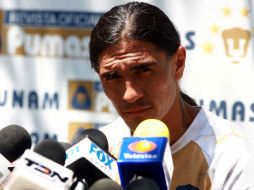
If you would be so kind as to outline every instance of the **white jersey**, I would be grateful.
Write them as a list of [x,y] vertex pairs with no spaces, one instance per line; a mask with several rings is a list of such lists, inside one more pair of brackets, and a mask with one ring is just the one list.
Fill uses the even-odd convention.
[[[198,189],[203,190],[209,189],[216,190],[241,190],[248,189],[244,179],[242,177],[242,173],[249,158],[245,138],[241,129],[234,125],[230,122],[219,117],[208,111],[203,108],[202,107],[196,117],[187,130],[180,139],[171,146],[172,156],[173,157],[174,169],[170,190]],[[107,137],[109,144],[109,151],[117,157],[120,145],[123,137],[127,137],[131,135],[128,127],[125,123],[122,118],[118,118],[117,120],[101,128]]]

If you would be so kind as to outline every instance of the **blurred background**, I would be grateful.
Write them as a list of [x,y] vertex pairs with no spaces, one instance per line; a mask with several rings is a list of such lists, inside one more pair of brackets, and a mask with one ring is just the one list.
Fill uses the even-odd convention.
[[[106,97],[96,74],[90,66],[88,47],[91,30],[103,13],[116,5],[128,2],[121,0],[102,0],[98,1],[90,0],[0,0],[0,129],[11,124],[17,124],[27,129],[31,135],[34,144],[46,139],[55,139],[60,141],[69,142],[77,135],[82,128],[99,128],[117,118],[117,114],[111,103]],[[249,138],[254,138],[254,102],[254,6],[253,0],[145,0],[147,2],[155,5],[162,9],[171,19],[175,24],[181,36],[182,44],[187,50],[187,56],[186,69],[181,84],[181,89],[195,99],[199,105],[203,105],[218,115],[229,120],[246,129],[249,133]]]

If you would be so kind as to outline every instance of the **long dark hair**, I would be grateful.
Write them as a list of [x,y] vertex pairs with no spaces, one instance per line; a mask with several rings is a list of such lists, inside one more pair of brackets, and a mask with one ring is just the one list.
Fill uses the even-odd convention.
[[[159,49],[164,51],[169,56],[173,55],[181,43],[179,34],[174,25],[165,13],[157,7],[147,3],[141,2],[132,2],[125,4],[114,7],[103,15],[101,17],[96,25],[92,30],[89,48],[91,66],[97,73],[99,70],[99,65],[98,60],[101,53],[106,49],[116,44],[124,37],[135,40],[143,40],[148,41],[152,43]],[[183,99],[192,104],[195,103],[190,97],[185,94],[186,93],[180,92]]]
[[165,13],[158,8],[152,5],[146,3],[140,2],[131,2],[126,4],[117,6],[114,7],[103,15],[102,15],[97,24],[94,28],[92,32],[89,46],[91,66],[98,72],[99,67],[98,62],[98,58],[102,51],[114,45],[120,41],[123,36],[129,39],[138,40],[145,40],[151,42],[161,50],[164,50],[168,56],[172,55],[180,45],[180,38],[178,33],[173,24],[170,20]]

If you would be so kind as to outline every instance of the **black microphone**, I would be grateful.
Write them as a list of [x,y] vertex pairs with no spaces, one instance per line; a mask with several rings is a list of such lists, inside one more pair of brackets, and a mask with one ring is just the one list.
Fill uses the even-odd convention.
[[5,185],[6,190],[34,189],[38,189],[65,190],[69,190],[73,182],[73,171],[63,166],[64,165],[66,156],[64,148],[61,144],[56,141],[47,139],[41,142],[34,147],[34,151],[26,150],[15,167],[10,178]]
[[118,175],[117,164],[115,160],[107,151],[108,146],[108,142],[106,136],[102,132],[98,130],[93,128],[94,129],[87,129],[81,132],[79,137],[78,137],[73,141],[74,145],[66,151],[67,156],[66,163],[66,167],[74,171],[75,176],[79,179],[85,179],[88,187],[89,187],[95,182],[102,178],[109,178],[107,177],[113,178]]
[[64,142],[58,142],[61,144],[65,151],[71,147],[72,145],[70,143]]
[[5,127],[1,130],[0,131],[0,185],[4,183],[13,169],[14,166],[10,164],[18,159],[24,152],[26,149],[30,149],[32,144],[30,135],[29,134],[23,127],[16,125],[13,124]]
[[90,190],[123,190],[123,188],[115,182],[112,180],[108,178],[103,178],[99,180],[94,183],[89,189]]
[[85,138],[88,137],[99,146],[105,150],[108,150],[108,142],[106,137],[104,133],[102,131],[92,128],[88,128],[90,129],[85,129],[81,131],[80,129],[79,134],[79,135],[74,138],[73,139],[71,144],[73,145],[76,144]]
[[5,127],[0,131],[0,152],[5,158],[11,162],[15,161],[18,158],[23,154],[26,149],[30,149],[32,144],[31,138],[28,132],[22,127],[18,125],[13,124]]
[[39,143],[34,147],[33,151],[55,162],[61,165],[64,165],[65,163],[66,156],[64,147],[63,146],[63,145],[58,142],[54,140],[49,139],[45,139],[47,140],[44,140]]
[[128,184],[125,188],[125,190],[161,190],[154,180],[147,178],[141,177],[141,178],[134,180]]

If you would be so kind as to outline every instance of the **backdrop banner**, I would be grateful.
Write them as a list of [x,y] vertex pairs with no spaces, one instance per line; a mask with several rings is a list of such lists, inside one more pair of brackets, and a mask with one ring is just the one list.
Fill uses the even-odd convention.
[[[63,0],[9,0],[0,2],[0,88],[0,128],[13,124],[17,124],[26,128],[32,136],[33,143],[37,143],[46,138],[51,138],[66,142],[71,140],[80,128],[98,128],[117,118],[117,114],[113,106],[104,94],[102,87],[95,72],[91,68],[89,58],[88,47],[91,31],[101,15],[115,5],[126,3],[127,1],[102,0],[98,1],[90,0],[77,0],[73,1]],[[206,107],[216,114],[250,130],[254,128],[254,21],[254,0],[155,0],[145,1],[160,7],[172,19],[180,33],[183,45],[187,48],[187,58],[186,69],[181,84],[182,90],[194,98],[198,104]]]

